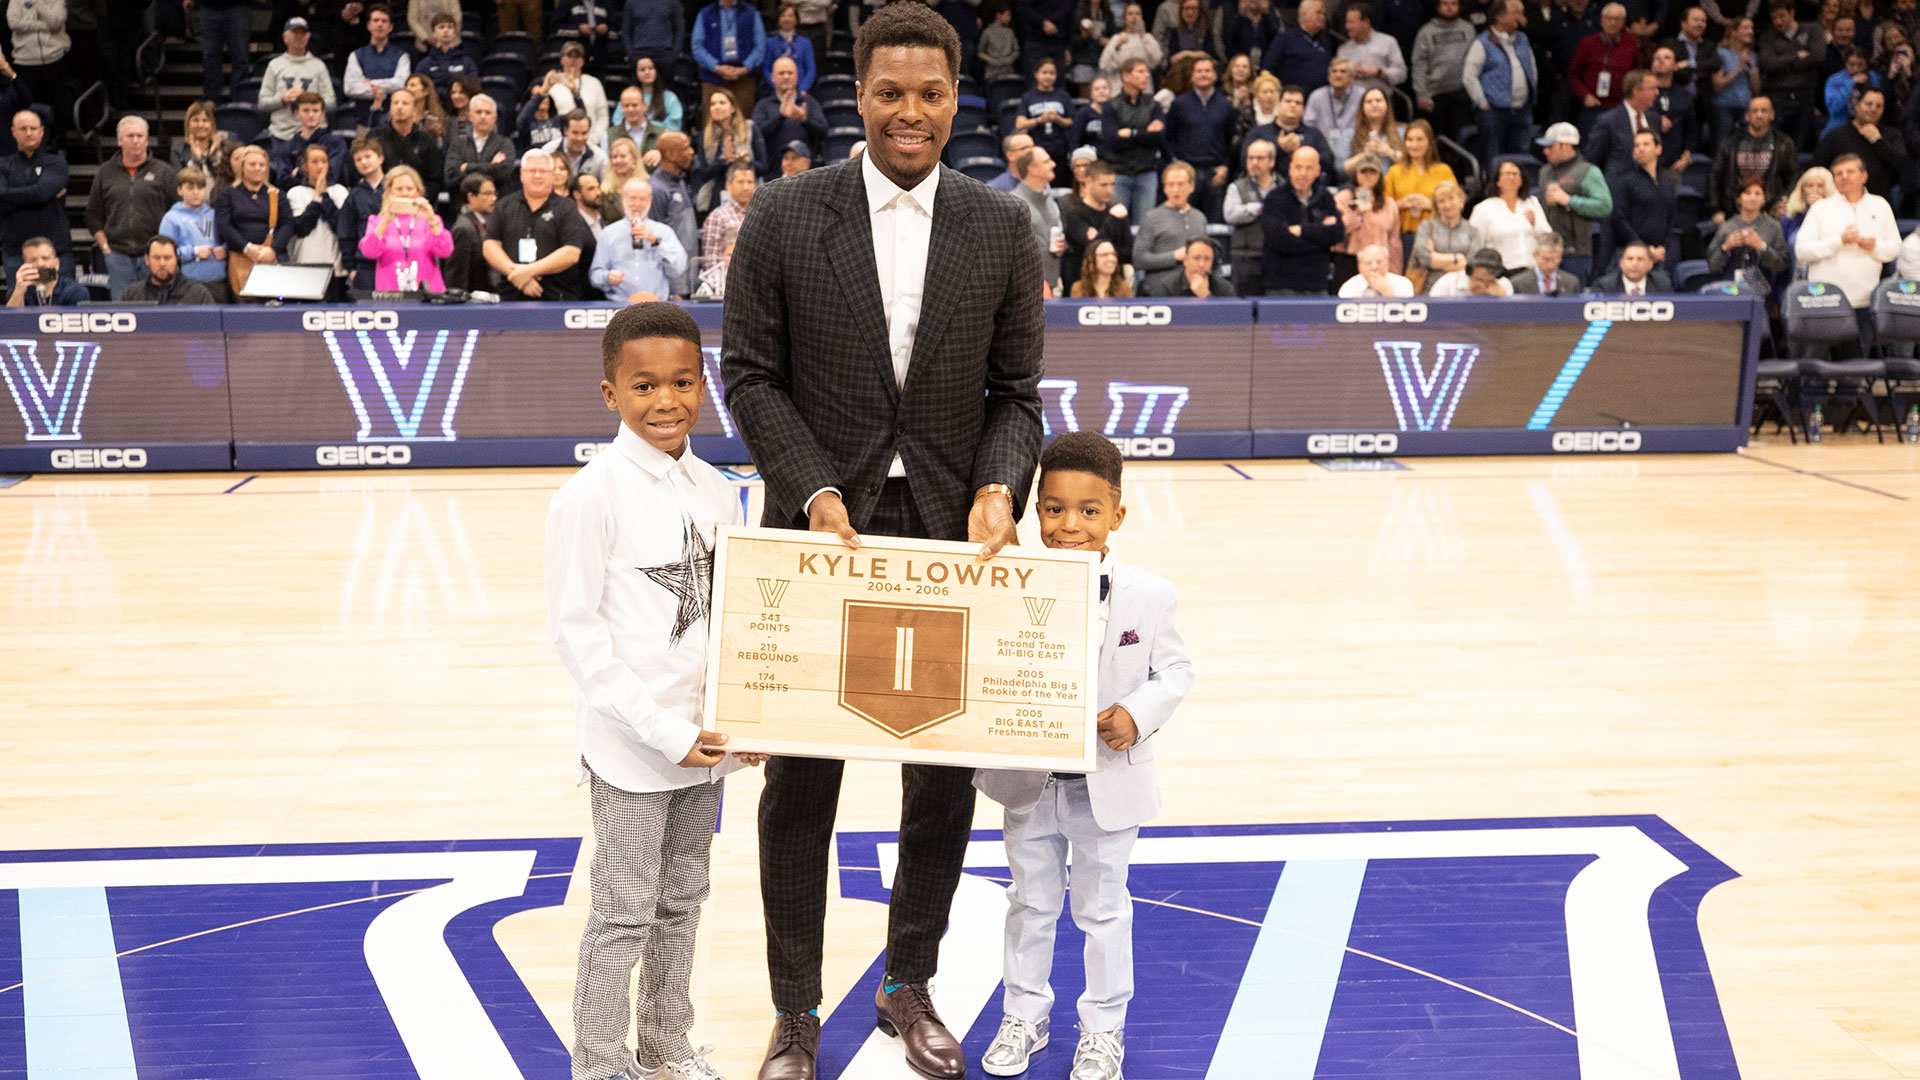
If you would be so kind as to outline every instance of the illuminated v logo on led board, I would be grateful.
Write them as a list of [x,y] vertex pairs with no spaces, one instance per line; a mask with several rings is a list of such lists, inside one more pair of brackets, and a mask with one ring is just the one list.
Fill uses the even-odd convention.
[[1373,343],[1385,377],[1400,430],[1434,431],[1448,429],[1473,366],[1481,351],[1477,344],[1437,342],[1435,359],[1431,370],[1421,360],[1422,341],[1378,340]]
[[479,334],[478,330],[464,330],[464,339],[457,344],[457,358],[449,359],[449,346],[458,330],[427,331],[428,341],[421,342],[421,330],[357,331],[325,331],[322,335],[358,420],[358,442],[452,441],[458,438],[454,420]]
[[38,339],[0,339],[0,378],[4,380],[25,427],[26,441],[79,441],[81,419],[101,351],[100,343],[84,341],[53,341],[55,353],[51,369],[45,367],[39,355]]

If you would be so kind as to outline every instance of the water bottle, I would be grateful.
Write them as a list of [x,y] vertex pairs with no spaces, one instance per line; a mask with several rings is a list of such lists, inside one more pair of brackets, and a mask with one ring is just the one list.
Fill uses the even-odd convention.
[[1906,416],[1903,437],[1905,443],[1910,444],[1920,443],[1920,402],[1910,405]]
[[1823,406],[1816,403],[1809,417],[1807,435],[1810,443],[1819,444],[1822,440],[1824,421]]

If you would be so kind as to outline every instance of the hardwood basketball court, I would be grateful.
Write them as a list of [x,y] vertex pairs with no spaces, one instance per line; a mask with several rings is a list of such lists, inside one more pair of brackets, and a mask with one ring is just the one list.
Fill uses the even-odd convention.
[[[1920,1076],[1920,807],[1915,642],[1920,640],[1920,448],[1854,437],[1807,448],[1769,438],[1734,456],[1405,459],[1406,471],[1335,473],[1302,461],[1130,463],[1117,555],[1174,580],[1200,681],[1157,741],[1169,836],[1206,835],[1208,827],[1656,816],[1737,874],[1699,900],[1698,935],[1712,979],[1666,982],[1668,1005],[1708,1026],[1715,992],[1740,1076],[1856,1080]],[[586,792],[572,786],[570,687],[546,639],[540,572],[541,520],[565,469],[36,477],[0,492],[0,566],[12,571],[0,641],[0,864],[37,850],[380,844],[586,836]],[[1564,1056],[1529,1058],[1500,1044],[1562,1056],[1584,1024],[1529,1001],[1528,973],[1474,975],[1508,916],[1462,893],[1458,906],[1422,905],[1436,942],[1460,945],[1457,969],[1352,941],[1340,989],[1378,963],[1417,1010],[1335,1011],[1318,1075],[1568,1075]],[[696,981],[699,1042],[734,1080],[753,1075],[769,1024],[752,818],[761,779],[749,770],[728,781]],[[1247,957],[1211,952],[1212,927],[1252,936],[1267,894],[1236,915],[1201,871],[1164,878],[1139,881],[1142,988],[1130,1026],[1129,1076],[1198,1075],[1221,1023],[1149,1010],[1151,971],[1212,981],[1223,1016]],[[197,900],[150,923],[125,917],[113,892],[115,944],[136,1035],[171,984],[145,967],[177,949],[291,950],[308,902]],[[564,903],[501,917],[492,934],[552,1028],[525,1074],[561,1076],[586,867],[585,844]],[[185,1011],[169,1023],[178,1045],[135,1040],[141,1075],[415,1075],[401,1062],[304,1071],[303,1022],[249,1036]],[[897,820],[897,770],[855,763],[842,798],[839,888],[851,887]],[[859,997],[884,938],[884,907],[842,896],[829,909],[828,1008]],[[0,879],[0,1077],[42,1076],[18,1032],[33,1029],[5,880]],[[302,989],[290,1009],[329,1009],[327,972],[291,961],[271,982]],[[1688,1056],[1704,1042],[1675,1024],[1683,1076],[1730,1076]],[[1064,1077],[1072,1040],[1056,1018],[1056,1044],[1032,1075]],[[1508,1033],[1476,1037],[1455,1003],[1487,1007]],[[235,1055],[228,1043],[277,1040],[285,1057]],[[975,827],[998,829],[997,809],[982,800]],[[1147,910],[1195,920],[1176,934]],[[991,1035],[998,996],[977,1021]]]

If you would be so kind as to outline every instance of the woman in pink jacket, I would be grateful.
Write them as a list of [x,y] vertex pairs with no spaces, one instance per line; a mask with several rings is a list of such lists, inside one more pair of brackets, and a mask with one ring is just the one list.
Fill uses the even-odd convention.
[[381,212],[370,217],[359,246],[362,255],[376,261],[376,290],[444,292],[444,286],[438,260],[450,256],[454,245],[450,234],[424,197],[420,175],[410,166],[398,166],[385,174]]

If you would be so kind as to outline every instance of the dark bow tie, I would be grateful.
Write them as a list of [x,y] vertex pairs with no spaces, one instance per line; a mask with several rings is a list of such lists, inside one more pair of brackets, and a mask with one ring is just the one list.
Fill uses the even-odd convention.
[[1100,577],[1100,600],[1103,602],[1107,600],[1110,588],[1110,575],[1102,574]]

